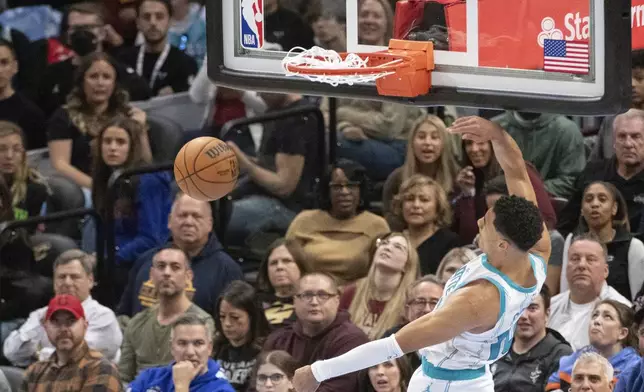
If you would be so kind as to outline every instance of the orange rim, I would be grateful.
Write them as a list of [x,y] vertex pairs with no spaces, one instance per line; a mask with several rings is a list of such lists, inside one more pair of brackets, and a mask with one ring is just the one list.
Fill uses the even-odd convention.
[[[412,57],[398,54],[394,54],[386,52],[376,52],[372,53],[354,53],[363,59],[367,58],[369,64],[376,61],[383,62],[383,66],[369,66],[365,67],[337,69],[302,66],[289,64],[286,65],[286,69],[290,72],[301,74],[316,75],[364,75],[384,73],[394,73],[406,66],[410,65],[413,61]],[[350,53],[339,53],[344,60]]]

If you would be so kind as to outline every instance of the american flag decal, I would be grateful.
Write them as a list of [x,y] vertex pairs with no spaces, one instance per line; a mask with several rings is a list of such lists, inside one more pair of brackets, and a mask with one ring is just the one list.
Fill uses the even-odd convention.
[[546,39],[544,43],[544,71],[578,74],[589,74],[589,46],[588,42],[580,41],[573,41]]

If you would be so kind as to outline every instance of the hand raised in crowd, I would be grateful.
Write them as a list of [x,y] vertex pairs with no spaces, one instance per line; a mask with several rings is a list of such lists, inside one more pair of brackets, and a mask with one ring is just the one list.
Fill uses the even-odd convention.
[[457,176],[456,181],[462,192],[468,195],[473,196],[475,191],[475,177],[474,172],[472,166],[467,166],[460,170]]

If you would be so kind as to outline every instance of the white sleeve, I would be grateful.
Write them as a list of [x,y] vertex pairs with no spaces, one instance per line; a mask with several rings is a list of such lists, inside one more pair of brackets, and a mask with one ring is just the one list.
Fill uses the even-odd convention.
[[402,357],[404,353],[395,339],[395,334],[391,336],[364,344],[353,349],[337,357],[328,360],[316,361],[312,366],[312,371],[317,381],[320,382],[374,366],[392,359]]
[[28,319],[19,329],[14,331],[5,339],[3,347],[4,356],[15,366],[27,366],[36,360],[35,356],[37,352],[40,341],[49,342],[46,333],[41,323],[41,319],[44,315],[44,308],[31,312]]
[[102,353],[109,360],[114,361],[123,339],[122,333],[115,315],[110,309],[102,307],[88,322],[89,326],[86,332],[85,339],[89,347]]
[[639,291],[643,288],[644,282],[644,245],[640,240],[633,238],[630,243],[628,254],[628,276],[631,293],[630,301],[634,300]]
[[560,280],[560,285],[559,294],[569,290],[566,271],[568,262],[568,251],[572,241],[572,232],[566,238],[564,245],[562,258],[562,262]]
[[189,92],[190,97],[193,102],[197,104],[209,104],[210,97],[209,93],[213,86],[207,74],[207,59],[204,59],[202,66],[190,87]]

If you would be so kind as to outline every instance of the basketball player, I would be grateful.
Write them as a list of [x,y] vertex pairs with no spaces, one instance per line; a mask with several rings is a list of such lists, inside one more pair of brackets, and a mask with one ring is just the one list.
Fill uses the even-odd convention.
[[322,381],[373,366],[415,351],[420,351],[423,363],[413,374],[408,392],[494,392],[494,383],[488,366],[509,351],[518,318],[539,293],[546,277],[546,262],[550,255],[550,239],[536,204],[536,197],[526,170],[522,154],[514,140],[496,124],[479,117],[467,117],[456,120],[449,131],[476,142],[492,142],[494,152],[504,172],[510,196],[501,197],[479,222],[479,246],[485,253],[459,269],[446,284],[443,296],[434,311],[408,324],[394,335],[362,345],[340,356],[298,369],[292,382],[297,392],[313,392]]

